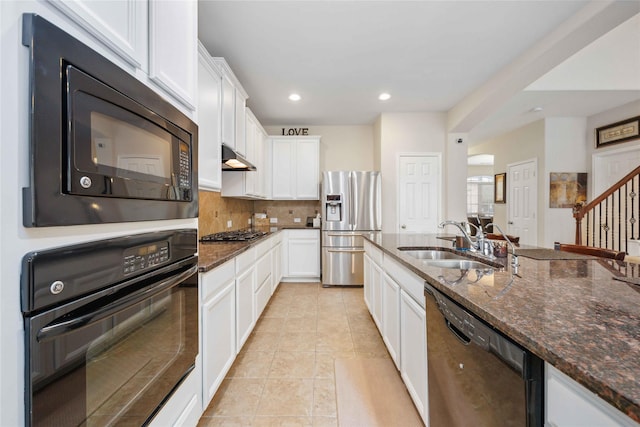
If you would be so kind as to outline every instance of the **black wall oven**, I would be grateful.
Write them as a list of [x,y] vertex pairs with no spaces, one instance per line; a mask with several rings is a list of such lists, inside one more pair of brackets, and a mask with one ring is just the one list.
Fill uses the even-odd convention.
[[155,220],[197,217],[197,126],[186,116],[137,79],[63,31],[37,15],[25,14],[23,18],[23,44],[30,47],[30,186],[23,191],[23,225],[31,227]]
[[116,424],[143,425],[149,422],[187,375],[194,369],[198,348],[197,232],[194,228],[141,234],[28,253],[23,259],[22,274],[22,305],[25,327],[26,357],[26,425],[109,425]]

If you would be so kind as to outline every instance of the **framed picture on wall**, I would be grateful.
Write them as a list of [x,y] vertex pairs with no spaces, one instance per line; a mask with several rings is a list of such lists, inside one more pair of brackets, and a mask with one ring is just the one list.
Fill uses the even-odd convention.
[[494,175],[494,203],[506,203],[506,173],[502,173]]
[[605,145],[618,143],[640,138],[640,116],[611,124],[606,126],[600,127],[595,130],[596,148],[599,148]]

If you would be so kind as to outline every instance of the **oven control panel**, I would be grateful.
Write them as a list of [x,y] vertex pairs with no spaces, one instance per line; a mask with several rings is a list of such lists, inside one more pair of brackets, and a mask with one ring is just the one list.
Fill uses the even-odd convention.
[[129,248],[124,251],[123,263],[124,273],[126,275],[133,273],[137,273],[163,263],[169,260],[169,243],[166,241]]

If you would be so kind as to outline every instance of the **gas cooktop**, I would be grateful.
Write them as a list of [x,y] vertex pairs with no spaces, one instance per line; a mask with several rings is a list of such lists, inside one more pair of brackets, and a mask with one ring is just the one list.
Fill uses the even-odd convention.
[[245,230],[238,230],[225,232],[221,232],[207,235],[201,237],[200,240],[202,242],[229,242],[248,241],[252,241],[268,233],[263,231],[258,231],[247,229]]

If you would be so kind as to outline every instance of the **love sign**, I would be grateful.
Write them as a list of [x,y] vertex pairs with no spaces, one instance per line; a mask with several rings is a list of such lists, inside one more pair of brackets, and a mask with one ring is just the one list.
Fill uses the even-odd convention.
[[295,136],[303,135],[304,136],[308,135],[308,128],[291,128],[285,129],[287,128],[282,128],[282,135]]

